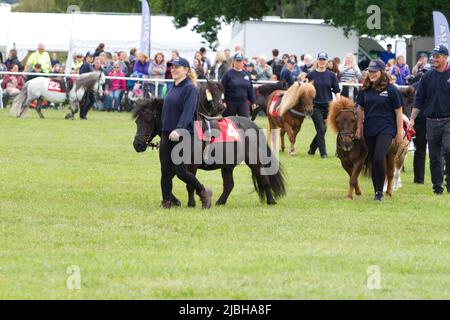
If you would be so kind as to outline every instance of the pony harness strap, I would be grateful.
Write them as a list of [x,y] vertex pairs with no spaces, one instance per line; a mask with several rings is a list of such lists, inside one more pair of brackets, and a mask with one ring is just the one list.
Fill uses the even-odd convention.
[[58,82],[51,80],[50,79],[48,87],[48,91],[61,93],[65,93],[64,92],[61,88],[61,84]]
[[280,92],[273,97],[269,110],[270,115],[274,117],[280,117],[280,106],[284,92]]
[[239,142],[241,141],[236,125],[232,121],[227,118],[224,118],[217,121],[220,128],[220,132],[216,129],[209,128],[208,131],[214,130],[216,132],[204,132],[202,128],[202,121],[195,121],[195,126],[198,138],[203,141],[211,143]]

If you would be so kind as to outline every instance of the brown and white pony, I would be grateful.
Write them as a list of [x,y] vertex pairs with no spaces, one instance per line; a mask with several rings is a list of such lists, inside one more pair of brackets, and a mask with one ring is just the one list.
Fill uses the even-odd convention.
[[[311,115],[313,111],[313,100],[316,95],[316,91],[312,81],[311,83],[297,81],[286,91],[278,90],[272,93],[267,100],[267,113],[269,124],[269,132],[272,148],[275,148],[276,144],[276,137],[272,131],[280,127],[281,147],[281,151],[285,152],[285,134],[287,133],[291,144],[289,154],[292,156],[296,155],[295,142],[296,144],[296,138],[301,128],[306,115]],[[278,96],[282,99],[279,109],[279,115],[275,115],[271,114],[271,107],[273,99]]]

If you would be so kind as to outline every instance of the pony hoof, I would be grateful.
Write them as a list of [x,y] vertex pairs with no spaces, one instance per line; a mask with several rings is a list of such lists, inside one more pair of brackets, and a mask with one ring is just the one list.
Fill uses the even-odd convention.
[[267,205],[272,206],[277,205],[277,202],[275,201],[271,201],[269,202],[268,200]]
[[216,206],[224,206],[226,203],[222,201],[217,201],[216,204]]
[[297,152],[295,151],[290,151],[289,154],[291,156],[296,156],[297,154]]
[[346,198],[348,200],[353,200],[354,199],[352,195],[347,195]]
[[196,203],[188,203],[188,208],[195,208],[196,207]]

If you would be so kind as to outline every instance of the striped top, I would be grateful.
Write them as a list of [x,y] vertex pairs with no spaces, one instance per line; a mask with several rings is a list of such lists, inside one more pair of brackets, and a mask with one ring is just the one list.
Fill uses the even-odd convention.
[[346,82],[344,83],[351,82],[358,83],[362,76],[361,72],[358,66],[353,67],[355,68],[350,67],[342,66],[340,68],[340,72],[341,82]]

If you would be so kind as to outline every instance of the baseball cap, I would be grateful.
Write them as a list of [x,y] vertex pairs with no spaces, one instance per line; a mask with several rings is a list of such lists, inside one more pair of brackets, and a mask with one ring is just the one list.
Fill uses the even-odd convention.
[[236,53],[233,58],[233,60],[238,61],[242,61],[244,60],[244,56],[240,53]]
[[324,52],[320,52],[317,57],[318,60],[328,60],[328,54]]
[[169,66],[179,66],[183,67],[190,68],[190,64],[188,60],[180,57],[176,59],[169,62],[168,65]]
[[86,54],[86,58],[87,56],[94,57],[95,53],[91,51],[88,51]]
[[430,53],[434,55],[444,55],[448,56],[449,55],[449,51],[448,48],[443,45],[439,45],[435,47]]
[[373,60],[369,65],[368,70],[374,72],[381,71],[385,71],[386,66],[384,62],[381,60]]

